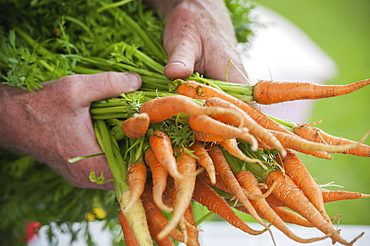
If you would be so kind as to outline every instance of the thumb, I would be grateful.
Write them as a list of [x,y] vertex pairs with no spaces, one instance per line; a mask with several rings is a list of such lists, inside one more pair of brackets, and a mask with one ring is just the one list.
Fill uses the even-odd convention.
[[107,72],[102,72],[104,73],[100,73],[89,75],[80,75],[79,89],[82,99],[81,97],[82,106],[89,106],[92,102],[119,96],[120,94],[132,92],[139,89],[141,86],[141,80],[140,76],[134,73]]
[[192,25],[188,23],[184,19],[191,23],[191,19],[186,11],[178,11],[182,9],[179,8],[174,10],[169,17],[168,21],[166,23],[164,34],[164,47],[168,55],[168,62],[164,70],[164,75],[170,79],[182,78],[184,79],[190,76],[194,71],[194,65],[201,55],[202,50],[201,47],[201,41],[198,35],[192,35],[198,31],[195,28],[196,25]]

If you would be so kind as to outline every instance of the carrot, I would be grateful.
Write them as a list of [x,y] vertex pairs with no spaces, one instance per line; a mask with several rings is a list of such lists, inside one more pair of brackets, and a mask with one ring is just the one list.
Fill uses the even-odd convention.
[[123,214],[121,210],[119,212],[119,220],[121,227],[123,231],[124,240],[126,245],[129,246],[139,246],[139,245],[136,239],[133,231],[125,216]]
[[154,224],[151,219],[147,219],[149,230],[152,237],[157,244],[159,246],[174,246],[174,244],[169,236],[168,236],[161,240],[159,240],[157,236],[160,231]]
[[160,97],[147,101],[143,103],[140,109],[140,113],[147,113],[150,119],[150,123],[156,123],[161,122],[171,117],[180,113],[185,113],[191,115],[198,115],[203,114],[207,115],[217,113],[221,113],[238,115],[238,113],[231,110],[219,107],[205,107],[198,104],[190,98],[185,96],[179,95],[174,96],[170,96]]
[[214,119],[207,115],[191,115],[189,118],[189,125],[194,131],[207,133],[211,135],[215,136],[220,139],[227,140],[225,139],[237,138],[245,141],[250,143],[256,150],[257,144],[257,140],[253,136],[249,134],[247,128],[237,128],[233,126],[225,124],[221,122]]
[[[144,207],[147,220],[150,220],[157,230],[161,231],[168,223],[168,221],[154,202],[152,195],[152,190],[151,192],[152,187],[148,184],[147,184],[141,198],[142,198],[142,202]],[[184,242],[184,236],[180,231],[175,228],[168,234],[171,238],[172,238],[180,242]],[[158,239],[158,234],[157,237]]]
[[183,178],[183,175],[179,173],[177,169],[176,158],[174,157],[171,140],[170,139],[167,134],[161,131],[155,131],[150,137],[149,142],[150,140],[150,145],[156,156],[158,160],[166,169],[172,177],[177,178]]
[[124,121],[122,128],[122,129],[126,136],[132,139],[137,139],[145,135],[149,127],[150,121],[149,115],[145,113],[141,113],[139,114],[135,114],[131,117]]
[[192,204],[190,203],[184,213],[184,217],[183,220],[185,224],[188,237],[187,246],[200,246],[200,244],[198,238],[199,231],[196,224],[193,213]]
[[324,144],[309,141],[296,135],[270,130],[268,130],[276,136],[283,145],[286,149],[287,148],[299,151],[326,151],[330,152],[337,151],[341,151],[349,149],[357,146],[359,144],[357,143],[342,145],[334,145],[336,146]]
[[301,226],[308,227],[313,227],[312,223],[311,223],[306,219],[298,214],[290,210],[280,207],[272,207],[272,208],[275,212],[283,221],[287,223],[294,224]]
[[310,201],[318,210],[321,214],[327,221],[331,223],[331,220],[325,209],[324,202],[321,190],[303,163],[300,159],[297,154],[290,150],[287,150],[287,156],[282,158],[282,164],[286,174],[290,177],[293,181],[303,192]]
[[197,179],[195,189],[193,193],[193,199],[199,203],[205,206],[208,210],[213,212],[218,215],[230,224],[235,227],[249,234],[253,235],[257,235],[261,234],[267,230],[266,228],[260,231],[255,230],[251,228],[236,214],[222,197],[218,195],[216,191],[206,183],[206,181],[200,177]]
[[273,191],[273,193],[276,197],[284,202],[291,208],[303,216],[317,228],[327,235],[331,235],[332,240],[341,243],[345,245],[352,245],[356,240],[364,234],[361,234],[350,242],[343,239],[333,227],[331,223],[327,222],[322,216],[321,214],[307,198],[303,193],[289,177],[290,176],[284,176],[281,171],[272,171],[267,175],[266,182],[267,185],[270,186],[275,182],[277,182],[277,185]]
[[126,190],[128,191],[123,192],[121,196],[119,201],[121,210],[122,211],[134,233],[135,237],[138,242],[139,246],[149,246],[153,245],[152,242],[149,230],[147,223],[145,211],[141,200],[137,200],[131,207],[127,212],[123,209],[127,206],[127,203],[130,198],[130,190]]
[[174,178],[174,180],[176,191],[176,199],[173,205],[173,215],[169,223],[165,227],[158,235],[159,239],[163,238],[178,224],[182,217],[191,200],[195,184],[196,175],[193,175],[196,170],[196,163],[195,159],[191,156],[185,153],[185,149],[181,149],[178,151],[182,154],[177,159],[177,165],[179,172],[187,178],[179,179]]
[[284,132],[291,133],[283,127],[255,108],[249,104],[222,91],[210,86],[206,85],[193,81],[187,80],[184,84],[180,84],[177,89],[178,94],[187,96],[196,99],[201,99],[206,100],[214,97],[218,97],[231,103],[242,109],[245,112],[260,125],[264,128]]
[[198,164],[199,164],[206,169],[207,172],[209,177],[212,184],[215,184],[216,182],[216,177],[215,170],[213,162],[208,153],[206,148],[205,148],[204,144],[198,141],[195,141],[193,145],[190,148],[190,149],[195,152],[193,153],[197,158],[196,160]]
[[[289,229],[285,223],[275,212],[268,204],[265,199],[260,199],[256,200],[250,200],[253,206],[257,211],[264,218],[290,238],[298,242],[303,243],[308,243],[318,241],[327,238],[327,236],[323,237],[314,238],[308,239],[304,239],[297,236]],[[236,177],[241,186],[245,189],[253,193],[262,194],[261,190],[259,189],[257,180],[254,176],[252,172],[243,170],[236,174]]]
[[[269,132],[261,126],[245,112],[235,105],[221,98],[214,97],[206,100],[204,105],[211,106],[216,106],[228,108],[240,112],[244,119],[244,125],[248,128],[250,133],[254,135],[256,138],[260,138],[261,140],[269,144],[278,150],[284,157],[286,153],[284,148],[274,135]],[[217,114],[213,114],[212,117],[222,122],[236,126],[240,125],[239,119],[233,115]]]
[[265,168],[266,169],[265,165],[258,159],[253,159],[246,156],[238,147],[238,143],[235,138],[231,139],[230,139],[217,142],[230,154],[240,159],[241,160],[248,162],[257,163],[261,165],[261,167]]
[[165,191],[168,174],[168,172],[164,167],[158,160],[154,152],[150,147],[145,153],[145,161],[148,165],[150,168],[152,176],[153,188],[153,197],[154,201],[158,207],[164,211],[168,212],[172,212],[172,208],[169,207],[164,204],[162,198],[163,192]]
[[353,192],[341,190],[336,190],[332,191],[323,191],[322,194],[323,199],[325,203],[330,202],[338,201],[343,200],[348,200],[364,198],[370,198],[370,194],[365,194],[358,192]]
[[125,212],[127,212],[136,201],[139,200],[145,186],[147,175],[147,171],[146,167],[143,163],[137,162],[136,162],[129,166],[127,174],[127,179],[130,190],[130,198],[125,208]]
[[[341,145],[356,144],[356,142],[347,139],[334,136],[330,135],[318,128],[309,126],[305,124],[297,125],[294,129],[294,133],[299,136],[313,142],[321,143],[331,145]],[[370,157],[370,146],[361,143],[356,146],[356,147],[346,150],[340,151],[340,153],[366,157]]]
[[214,163],[216,171],[220,177],[223,181],[237,198],[246,208],[253,218],[257,220],[260,224],[267,228],[267,225],[263,221],[258,215],[248,199],[245,194],[242,188],[236,179],[226,159],[223,154],[222,150],[218,146],[212,145],[209,151],[210,156]]
[[194,136],[195,140],[202,142],[212,142],[217,143],[219,141],[225,140],[224,137],[202,132],[194,131]]
[[364,80],[345,85],[322,85],[309,83],[295,82],[275,82],[263,80],[260,81],[253,86],[253,96],[255,101],[261,104],[271,104],[289,101],[308,99],[319,99],[339,96],[351,93],[370,84],[370,79],[366,79]]

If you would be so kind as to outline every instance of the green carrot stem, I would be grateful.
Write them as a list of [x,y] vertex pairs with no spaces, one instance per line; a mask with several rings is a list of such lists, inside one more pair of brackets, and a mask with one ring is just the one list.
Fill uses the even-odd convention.
[[[108,164],[112,173],[116,192],[117,199],[119,200],[121,196],[124,191],[128,190],[128,185],[126,181],[126,168],[122,165],[125,163],[122,159],[122,156],[120,154],[117,154],[117,144],[112,143],[112,137],[106,125],[105,121],[101,120],[94,120],[94,129],[96,133],[97,138],[101,148],[105,154]],[[119,153],[119,149],[118,152]]]
[[124,114],[117,113],[113,114],[103,114],[95,115],[91,115],[91,118],[94,120],[107,120],[121,118],[128,118],[132,116],[132,114]]

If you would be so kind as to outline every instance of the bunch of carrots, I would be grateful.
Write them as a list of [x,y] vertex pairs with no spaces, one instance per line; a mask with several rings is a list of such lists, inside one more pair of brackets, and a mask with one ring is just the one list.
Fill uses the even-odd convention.
[[[332,136],[309,124],[284,124],[280,121],[264,114],[250,104],[219,89],[198,81],[188,80],[174,80],[171,85],[175,93],[161,94],[145,92],[136,92],[136,96],[140,95],[142,104],[123,94],[123,103],[98,102],[91,110],[93,119],[97,122],[96,133],[112,171],[120,204],[119,219],[127,245],[153,245],[153,240],[159,245],[174,245],[174,241],[182,242],[188,245],[199,245],[197,223],[193,217],[192,202],[196,201],[235,227],[251,235],[258,235],[266,232],[271,234],[270,225],[274,226],[293,240],[302,243],[308,243],[328,238],[344,245],[353,245],[364,233],[347,242],[333,226],[333,222],[338,216],[330,217],[325,210],[324,203],[348,199],[368,198],[370,195],[355,192],[341,191],[322,191],[296,153],[299,152],[320,158],[331,159],[330,153],[339,153],[370,157],[370,146],[362,143],[368,134],[358,141],[354,141]],[[370,84],[370,78],[346,85],[316,85],[308,83],[285,83],[262,81],[253,86],[253,100],[261,105],[294,100],[326,98],[350,93]],[[303,238],[296,235],[287,227],[287,223],[308,227],[314,227],[323,232],[322,237],[312,238]],[[117,106],[122,110],[121,119],[111,119],[107,116],[97,114],[98,107],[129,104],[136,107],[135,113],[122,106]],[[250,227],[235,213],[234,209],[247,213],[263,226],[263,230],[257,230]],[[127,169],[120,170],[113,162],[119,165],[119,160],[129,163]],[[107,130],[110,135],[103,138]]]

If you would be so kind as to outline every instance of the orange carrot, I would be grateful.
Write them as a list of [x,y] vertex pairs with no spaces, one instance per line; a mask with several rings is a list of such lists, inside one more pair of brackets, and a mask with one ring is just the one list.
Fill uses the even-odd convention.
[[179,151],[182,155],[177,158],[177,167],[179,171],[182,175],[187,178],[178,179],[174,178],[174,180],[176,191],[176,199],[173,205],[173,215],[169,223],[165,227],[158,235],[158,239],[164,238],[172,229],[176,227],[179,222],[182,218],[185,211],[191,201],[192,195],[194,189],[196,176],[194,174],[196,170],[196,163],[195,159],[191,156],[185,153],[185,149],[180,149]]
[[200,244],[198,238],[199,231],[196,224],[193,213],[192,204],[190,203],[184,213],[184,218],[183,220],[185,224],[188,237],[187,244],[187,246],[200,246]]
[[150,121],[149,115],[145,113],[141,113],[139,114],[135,114],[131,117],[124,121],[122,128],[122,129],[126,136],[132,139],[137,139],[145,135],[149,127]]
[[223,181],[237,198],[246,208],[251,216],[258,222],[266,228],[267,226],[256,212],[255,210],[246,196],[242,188],[236,179],[226,159],[223,154],[222,150],[218,146],[212,145],[209,151],[210,156],[213,161],[215,166],[216,172],[220,177]]
[[195,141],[193,145],[189,148],[195,152],[193,153],[197,158],[196,160],[198,164],[199,164],[206,169],[207,172],[209,177],[212,184],[215,184],[216,182],[216,177],[215,170],[213,162],[208,153],[206,148],[205,148],[204,144],[198,141]]
[[140,113],[147,113],[150,119],[150,123],[156,123],[161,122],[171,117],[180,113],[184,113],[192,115],[196,115],[205,114],[207,115],[217,113],[221,113],[238,115],[237,112],[232,111],[232,110],[219,107],[205,107],[198,104],[190,98],[185,96],[179,95],[174,96],[170,96],[160,97],[147,101],[143,103],[140,109]]
[[164,204],[162,198],[163,192],[165,191],[167,182],[168,172],[164,167],[158,160],[154,152],[150,147],[145,153],[145,160],[148,165],[149,165],[151,172],[152,176],[153,188],[153,197],[154,201],[158,207],[164,211],[168,212],[172,212],[172,208],[169,207]]
[[282,102],[298,100],[309,99],[319,99],[339,96],[351,93],[370,84],[370,79],[366,79],[364,80],[345,85],[322,85],[309,83],[295,82],[277,82],[262,80],[257,83],[253,86],[253,96],[255,101],[261,104],[272,104]]
[[202,99],[206,100],[214,97],[218,97],[231,103],[239,107],[260,125],[265,128],[283,132],[290,133],[290,132],[280,125],[268,117],[260,111],[249,104],[226,93],[213,87],[206,85],[193,81],[188,80],[185,83],[178,86],[177,91],[178,94],[187,96],[196,99]]
[[[157,229],[161,231],[168,223],[168,221],[154,202],[152,197],[152,193],[150,185],[146,185],[145,189],[142,195],[142,201],[145,211],[147,220],[151,220],[151,222]],[[174,229],[170,231],[168,235],[172,238],[180,242],[184,242],[184,236],[180,231],[175,228]]]
[[123,231],[124,240],[126,245],[129,246],[139,246],[139,245],[136,239],[133,231],[125,216],[123,214],[121,209],[119,212],[119,220],[121,227]]
[[177,178],[183,178],[183,175],[179,173],[177,169],[176,158],[174,157],[171,140],[170,139],[167,134],[161,131],[155,131],[150,137],[149,142],[150,140],[150,145],[156,156],[158,160],[167,170],[172,177]]
[[[352,144],[356,144],[356,142],[347,139],[334,136],[328,134],[318,128],[309,126],[304,124],[301,124],[294,128],[294,133],[299,136],[313,142],[316,142],[331,145],[339,145]],[[359,145],[355,147],[347,150],[340,151],[340,153],[366,157],[370,157],[370,146],[363,144],[357,144]]]
[[202,177],[197,178],[195,189],[193,195],[194,200],[208,208],[208,210],[213,212],[218,215],[225,220],[230,224],[235,227],[249,234],[253,235],[257,235],[261,234],[268,229],[264,229],[260,231],[255,230],[251,228],[236,214],[222,197],[218,195],[216,191],[206,183],[206,182]]
[[358,143],[342,145],[334,145],[336,146],[324,144],[309,141],[296,135],[270,130],[268,130],[276,136],[283,145],[286,149],[287,148],[299,151],[326,151],[330,152],[337,151],[341,151],[349,149],[357,146],[359,144]]
[[143,163],[139,162],[135,162],[129,166],[127,174],[127,180],[130,190],[130,198],[125,208],[124,208],[126,213],[132,206],[140,197],[144,189],[146,181],[147,175],[147,171],[146,167]]
[[[251,200],[252,204],[257,211],[264,218],[290,238],[298,242],[302,243],[306,243],[318,241],[327,238],[327,236],[323,237],[307,239],[304,239],[297,236],[290,230],[284,222],[275,212],[268,204],[265,199],[259,199],[257,200]],[[236,177],[241,186],[248,191],[258,194],[263,194],[258,186],[258,181],[254,176],[252,172],[243,170],[236,174]]]
[[336,190],[332,191],[323,191],[322,193],[323,199],[325,203],[330,202],[338,201],[343,200],[348,200],[364,198],[370,198],[370,194],[365,194],[358,192],[353,192],[341,190]]
[[331,220],[325,209],[324,202],[321,190],[297,154],[290,150],[287,151],[287,156],[283,157],[282,162],[285,172],[293,181],[303,192],[310,201],[318,210],[321,214],[327,221],[331,223]]
[[[277,149],[285,157],[285,150],[281,143],[277,139],[276,137],[260,125],[256,123],[256,121],[251,118],[248,114],[232,103],[220,98],[214,97],[206,100],[205,105],[210,106],[216,106],[228,108],[240,112],[244,119],[244,125],[248,128],[250,133],[254,135],[255,137],[260,139],[265,142]],[[217,114],[213,114],[212,117],[220,121],[236,126],[240,125],[239,119],[233,115]]]
[[159,246],[174,246],[174,244],[170,238],[169,236],[168,236],[161,240],[159,240],[157,236],[160,231],[154,224],[151,219],[148,218],[147,220],[150,233],[152,237],[157,244]]
[[246,128],[239,128],[229,125],[223,123],[214,119],[207,115],[191,115],[189,118],[189,124],[191,128],[195,131],[207,133],[218,137],[224,140],[232,138],[237,138],[245,141],[250,143],[256,150],[257,144],[257,140],[253,136],[249,134]]
[[266,182],[267,185],[270,186],[276,181],[277,185],[273,191],[273,193],[276,197],[284,202],[291,208],[303,216],[317,228],[327,235],[331,235],[330,237],[335,241],[345,245],[352,245],[356,240],[364,234],[361,234],[350,242],[343,239],[333,227],[331,223],[327,222],[322,216],[321,214],[307,198],[303,193],[289,177],[290,176],[284,176],[281,171],[272,171],[267,175]]
[[[276,214],[286,223],[295,224],[300,226],[309,227],[313,227],[313,225],[303,217],[296,213],[290,210],[280,207],[275,207],[271,206],[271,210],[272,208]],[[248,213],[244,207],[242,206],[235,206],[236,209],[240,211],[248,214]],[[263,215],[260,214],[261,218],[266,219]]]
[[257,163],[261,165],[261,167],[266,168],[264,164],[258,159],[253,159],[246,156],[238,147],[238,143],[235,138],[234,139],[230,139],[217,142],[227,151],[227,152],[235,157],[239,158],[241,160],[248,162]]

